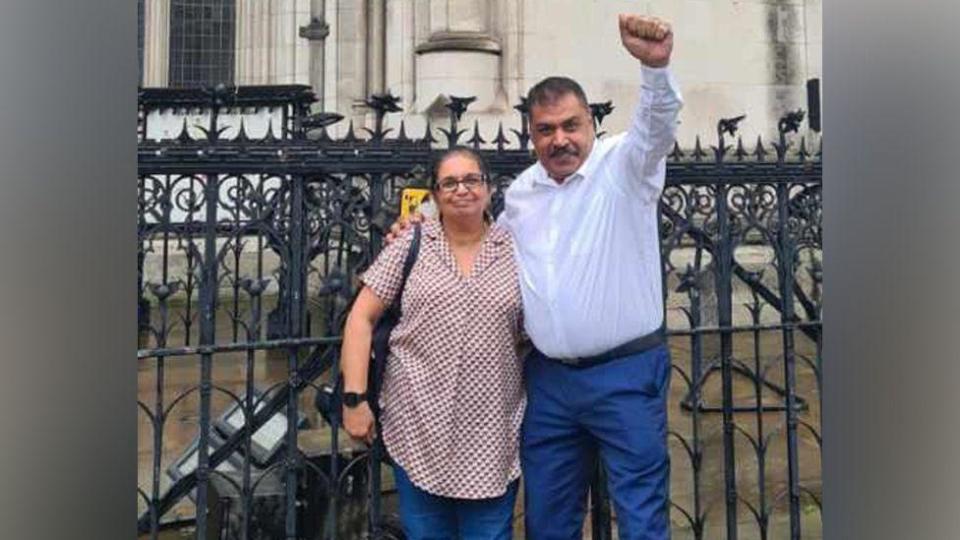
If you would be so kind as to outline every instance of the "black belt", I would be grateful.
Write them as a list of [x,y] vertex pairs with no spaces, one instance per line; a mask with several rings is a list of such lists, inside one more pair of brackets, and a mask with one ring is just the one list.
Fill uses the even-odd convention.
[[614,359],[637,354],[650,350],[666,342],[665,333],[665,328],[661,327],[655,331],[635,339],[629,341],[614,348],[599,354],[585,357],[565,358],[555,358],[547,356],[538,350],[541,355],[548,359],[571,367],[582,368],[598,365]]

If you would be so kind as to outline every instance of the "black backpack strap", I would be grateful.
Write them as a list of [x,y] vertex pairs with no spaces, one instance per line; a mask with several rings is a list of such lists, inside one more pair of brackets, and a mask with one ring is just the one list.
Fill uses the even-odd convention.
[[400,304],[407,280],[417,259],[418,255],[421,237],[421,227],[419,223],[414,223],[414,228],[413,237],[403,265],[402,274],[402,279],[399,290],[392,304],[391,309],[395,309],[399,315],[400,309]]

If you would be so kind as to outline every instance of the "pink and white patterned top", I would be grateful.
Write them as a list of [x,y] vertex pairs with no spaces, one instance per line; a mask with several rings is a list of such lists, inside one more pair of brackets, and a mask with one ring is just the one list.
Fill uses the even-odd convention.
[[[434,495],[467,499],[495,498],[504,494],[509,484],[520,476],[519,451],[520,427],[526,403],[518,348],[522,329],[521,298],[511,237],[505,229],[493,224],[483,241],[470,277],[462,277],[438,220],[428,220],[423,223],[419,256],[411,271],[401,301],[402,316],[390,337],[390,351],[380,398],[383,441],[389,453],[418,487]],[[388,306],[395,299],[402,277],[402,267],[413,236],[413,228],[386,247],[360,279]]]

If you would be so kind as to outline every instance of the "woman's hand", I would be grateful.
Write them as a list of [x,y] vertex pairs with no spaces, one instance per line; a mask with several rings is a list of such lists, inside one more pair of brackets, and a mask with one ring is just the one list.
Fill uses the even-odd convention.
[[344,428],[353,439],[371,444],[375,436],[375,420],[372,412],[367,402],[363,402],[352,408],[344,406],[342,415]]

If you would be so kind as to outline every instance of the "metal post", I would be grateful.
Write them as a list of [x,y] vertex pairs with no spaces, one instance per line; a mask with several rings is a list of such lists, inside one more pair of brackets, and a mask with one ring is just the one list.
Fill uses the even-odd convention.
[[[795,348],[793,330],[786,326],[782,330],[784,362],[784,384],[786,392],[786,406],[789,502],[790,506],[790,540],[799,540],[801,536],[801,528],[799,511],[800,497],[798,468],[799,468],[796,395]],[[784,322],[792,321],[794,316],[794,261],[795,253],[793,242],[790,217],[788,211],[789,183],[780,183],[778,187],[778,210],[780,227],[778,237],[779,242],[778,269],[783,308],[780,316]]]
[[[306,246],[304,228],[304,177],[294,174],[288,178],[290,189],[290,226],[288,252],[290,257],[288,264],[288,272],[290,292],[288,308],[288,336],[292,338],[301,338],[304,307],[306,267],[304,261]],[[288,540],[297,540],[296,524],[297,510],[297,484],[299,467],[297,421],[299,413],[298,409],[299,361],[299,347],[291,347],[288,351],[288,382],[289,388],[286,409],[288,423],[286,437],[286,519],[285,532]]]
[[[732,373],[732,333],[728,330],[720,330],[720,345],[721,358],[724,458],[724,476],[727,540],[737,540],[737,499],[735,445],[733,412]],[[716,246],[716,281],[718,305],[718,323],[721,329],[730,328],[732,320],[731,288],[732,262],[733,257],[729,215],[727,204],[728,186],[725,180],[715,186],[715,199],[719,236]]]

